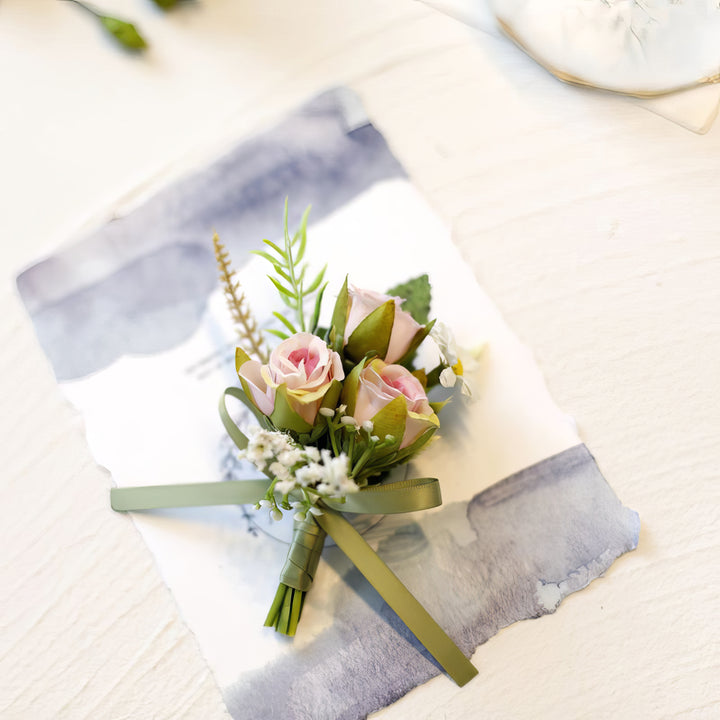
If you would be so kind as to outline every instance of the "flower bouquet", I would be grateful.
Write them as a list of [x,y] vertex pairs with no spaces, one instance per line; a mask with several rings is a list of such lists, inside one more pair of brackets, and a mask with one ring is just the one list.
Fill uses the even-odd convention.
[[[438,480],[427,477],[388,482],[388,472],[410,460],[431,441],[439,426],[438,414],[446,401],[431,402],[427,392],[435,386],[459,387],[469,395],[449,329],[429,319],[431,289],[427,274],[391,289],[388,294],[355,288],[345,278],[326,326],[321,326],[325,268],[310,280],[305,256],[308,210],[294,236],[288,230],[286,201],[283,246],[268,241],[255,253],[270,263],[270,279],[284,303],[285,312],[273,312],[278,325],[267,330],[279,343],[269,350],[233,272],[228,254],[215,234],[214,247],[226,299],[241,342],[234,357],[240,386],[226,389],[220,401],[220,417],[241,455],[267,477],[263,480],[138,488],[114,488],[111,501],[115,510],[136,510],[172,506],[254,502],[256,509],[266,508],[277,521],[289,510],[294,516],[293,536],[277,590],[264,624],[290,637],[296,633],[306,595],[315,576],[326,535],[330,535],[457,683],[462,685],[476,674],[476,669],[340,513],[388,513],[418,511],[441,504]],[[228,396],[241,400],[256,418],[257,426],[243,432],[230,417],[225,402]],[[419,347],[428,336],[435,343],[437,361],[430,370],[416,365]]]

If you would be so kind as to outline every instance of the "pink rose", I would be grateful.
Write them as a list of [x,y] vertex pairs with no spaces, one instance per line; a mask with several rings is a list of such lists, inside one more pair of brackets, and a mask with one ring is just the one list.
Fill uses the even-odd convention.
[[238,374],[245,380],[253,401],[264,415],[270,416],[274,409],[276,389],[281,385],[286,385],[288,401],[293,411],[309,424],[313,424],[323,400],[334,380],[342,381],[344,377],[341,358],[321,338],[309,333],[298,333],[279,344],[272,352],[267,365],[262,365],[257,361],[249,360],[238,367]]
[[346,345],[353,332],[368,315],[382,305],[391,300],[395,301],[395,313],[388,348],[384,358],[385,362],[392,363],[398,361],[405,355],[416,335],[424,328],[415,321],[409,313],[400,309],[403,299],[368,290],[348,286],[348,298],[349,310],[346,321],[344,336],[344,341]]
[[404,432],[400,446],[402,448],[409,446],[424,432],[430,428],[438,426],[438,420],[428,401],[425,391],[420,381],[405,368],[399,365],[387,364],[380,360],[374,360],[360,372],[353,416],[358,424],[370,420],[391,401],[400,396],[404,396],[407,407]]

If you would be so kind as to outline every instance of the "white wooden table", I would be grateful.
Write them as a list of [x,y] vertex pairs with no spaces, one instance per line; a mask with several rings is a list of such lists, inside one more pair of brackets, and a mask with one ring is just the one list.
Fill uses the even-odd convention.
[[384,718],[720,718],[720,442],[720,126],[697,136],[619,97],[563,86],[505,42],[477,34],[415,1],[320,2],[205,0],[164,17],[146,1],[103,0],[103,7],[135,18],[153,45],[146,58],[132,57],[114,48],[79,9],[64,2],[5,0],[0,6],[0,259],[2,269],[0,343],[0,718],[227,718],[218,690],[133,524],[108,510],[109,476],[89,456],[79,415],[63,400],[13,287],[14,273],[57,243],[105,218],[121,198],[136,197],[280,116],[311,95],[336,83],[354,88],[410,175],[442,217],[452,223],[457,243],[510,324],[535,352],[557,403],[573,416],[619,498],[641,514],[639,550],[620,559],[603,578],[566,600],[556,614],[502,630],[474,655],[480,678],[460,691],[445,676],[432,680],[432,702],[416,703],[413,693],[378,715]]

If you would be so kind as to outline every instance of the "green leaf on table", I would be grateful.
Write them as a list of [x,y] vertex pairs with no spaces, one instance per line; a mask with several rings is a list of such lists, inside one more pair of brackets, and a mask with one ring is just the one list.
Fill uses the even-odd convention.
[[426,324],[429,319],[431,300],[431,287],[428,275],[424,274],[420,276],[395,286],[388,290],[388,295],[396,296],[406,299],[401,308],[406,311],[420,324]]
[[148,45],[133,24],[110,15],[106,15],[94,7],[80,0],[68,0],[98,19],[106,31],[110,33],[118,43],[131,50],[144,50]]
[[137,30],[133,24],[111,16],[103,15],[99,15],[98,18],[107,31],[122,45],[127,48],[133,50],[142,50],[147,47],[147,43]]

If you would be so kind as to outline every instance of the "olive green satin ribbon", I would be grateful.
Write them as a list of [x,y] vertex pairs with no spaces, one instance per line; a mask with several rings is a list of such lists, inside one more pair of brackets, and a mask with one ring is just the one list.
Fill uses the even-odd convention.
[[280,574],[280,582],[288,586],[304,592],[308,591],[312,585],[313,580],[318,567],[326,533],[314,520],[314,516],[310,514],[311,516],[294,522],[293,536],[290,549],[284,566]]
[[[322,530],[330,536],[456,683],[461,687],[477,674],[477,670],[421,605],[340,512],[383,514],[417,511],[440,505],[441,499],[438,480],[431,478],[417,478],[393,483],[370,486],[347,496],[345,502],[322,500],[323,514],[312,518]],[[119,488],[111,488],[111,506],[115,511],[148,510],[160,508],[254,503],[266,493],[271,479]],[[220,401],[220,416],[228,433],[239,449],[245,449],[248,441],[227,412],[225,397],[229,395],[249,404],[239,388],[227,388]],[[292,574],[294,569],[286,567],[288,571]]]
[[442,504],[439,481],[434,478],[413,478],[400,481],[368,486],[346,496],[344,502],[327,499],[322,501],[324,505],[337,511],[361,514],[391,514],[412,512],[436,507]]
[[356,529],[340,515],[333,512],[328,512],[315,518],[320,527],[330,536],[389,605],[456,683],[461,687],[471,680],[479,672],[412,594],[373,550]]
[[[111,508],[117,511],[133,511],[180,507],[244,504],[254,504],[264,496],[271,483],[269,479],[247,480],[115,488],[111,488]],[[325,506],[336,511],[360,514],[387,514],[411,512],[427,509],[441,504],[438,481],[433,478],[415,478],[408,480],[364,488],[347,496],[345,502],[328,500],[323,501]]]
[[111,508],[117,511],[148,510],[164,508],[221,505],[254,504],[264,496],[270,484],[268,479],[185,484],[116,488],[111,488]]

